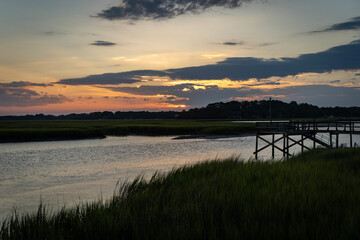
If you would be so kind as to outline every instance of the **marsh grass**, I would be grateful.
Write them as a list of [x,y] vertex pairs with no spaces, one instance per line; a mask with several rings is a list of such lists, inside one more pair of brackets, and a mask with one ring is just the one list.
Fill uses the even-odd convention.
[[65,120],[61,121],[0,121],[0,142],[34,141],[49,140],[81,139],[92,138],[102,138],[108,135],[113,136],[124,136],[132,134],[157,136],[174,135],[214,134],[229,135],[234,135],[247,132],[255,132],[255,125],[247,123],[239,123],[228,121],[212,121],[190,120],[77,120]]
[[111,200],[80,204],[73,208],[50,212],[41,203],[36,213],[21,215],[15,212],[1,225],[1,239],[360,239],[360,149],[340,149],[332,150],[316,149],[286,160],[276,161],[244,161],[235,158],[203,162],[174,169],[168,173],[157,173],[147,180],[140,176],[131,182],[121,184]]

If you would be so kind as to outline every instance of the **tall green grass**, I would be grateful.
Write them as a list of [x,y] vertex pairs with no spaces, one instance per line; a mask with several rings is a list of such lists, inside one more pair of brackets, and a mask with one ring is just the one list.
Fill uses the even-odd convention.
[[84,204],[54,212],[47,211],[45,206],[40,205],[37,213],[21,215],[15,213],[2,224],[0,239],[360,239],[360,149],[338,149],[332,150],[316,149],[286,160],[280,161],[244,161],[237,159],[215,160],[177,168],[166,174],[158,173],[148,180],[140,177],[131,182],[122,184],[110,200]]

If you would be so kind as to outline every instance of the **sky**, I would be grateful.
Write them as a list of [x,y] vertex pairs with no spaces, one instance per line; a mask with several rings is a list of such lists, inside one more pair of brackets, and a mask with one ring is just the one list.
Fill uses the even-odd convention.
[[177,111],[203,106],[216,102],[273,99],[289,102],[308,103],[323,107],[346,106],[360,106],[360,0],[354,0],[192,0],[80,0],[74,1],[22,0],[0,1],[0,115],[49,114],[63,114],[102,111]]

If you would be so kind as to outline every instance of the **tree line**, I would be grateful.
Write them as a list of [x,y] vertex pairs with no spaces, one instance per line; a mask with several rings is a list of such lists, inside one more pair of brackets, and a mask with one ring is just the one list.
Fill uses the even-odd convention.
[[360,117],[360,107],[320,107],[305,103],[298,104],[294,101],[288,103],[277,100],[263,100],[259,101],[242,101],[220,102],[208,104],[207,107],[195,108],[179,112],[175,111],[162,111],[158,112],[140,111],[119,111],[113,112],[109,111],[86,113],[73,113],[65,115],[47,115],[41,114],[17,116],[0,116],[0,120],[87,120],[130,119],[269,119],[271,111],[271,118],[341,118]]

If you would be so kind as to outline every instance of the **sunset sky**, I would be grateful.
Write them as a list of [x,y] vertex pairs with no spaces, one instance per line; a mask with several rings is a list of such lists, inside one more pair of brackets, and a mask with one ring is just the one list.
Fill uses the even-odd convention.
[[187,109],[204,106],[213,102],[237,100],[262,100],[270,97],[287,102],[294,101],[322,106],[360,106],[360,0],[196,0],[75,0],[50,1],[46,0],[7,0],[0,2],[0,115],[45,114],[65,114],[77,112],[144,110],[154,111]]

